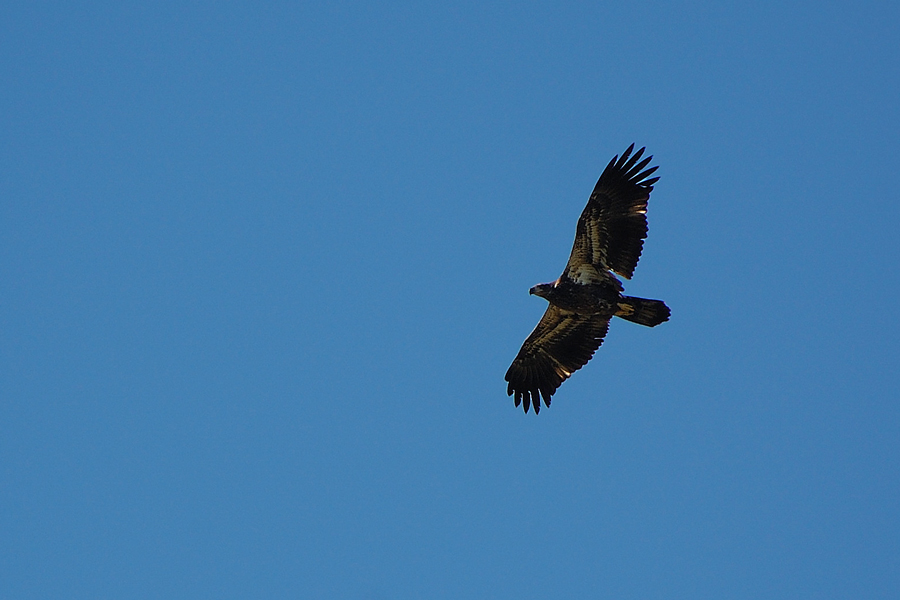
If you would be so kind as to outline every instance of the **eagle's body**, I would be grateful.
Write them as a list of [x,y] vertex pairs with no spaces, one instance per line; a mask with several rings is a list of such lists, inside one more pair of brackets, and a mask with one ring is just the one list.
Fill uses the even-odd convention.
[[536,286],[529,292],[542,297],[558,308],[582,315],[604,315],[611,316],[616,312],[614,308],[620,296],[620,288],[610,283],[592,283],[582,284],[567,278],[562,278],[556,282]]
[[541,408],[541,396],[548,408],[553,394],[565,379],[588,362],[602,342],[612,317],[616,316],[651,327],[669,319],[670,311],[662,301],[624,296],[622,284],[613,272],[630,279],[640,256],[647,229],[646,211],[650,193],[659,177],[647,179],[658,167],[643,170],[653,157],[640,161],[644,147],[632,156],[633,144],[619,157],[614,157],[602,174],[577,224],[574,246],[564,273],[555,282],[534,286],[529,292],[547,299],[550,305],[533,332],[526,340],[506,374],[509,395],[515,395],[516,407],[522,402],[526,413],[532,405],[537,413]]

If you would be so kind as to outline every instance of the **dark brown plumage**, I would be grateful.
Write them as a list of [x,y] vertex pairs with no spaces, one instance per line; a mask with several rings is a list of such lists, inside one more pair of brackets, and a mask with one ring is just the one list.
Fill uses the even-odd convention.
[[508,395],[514,395],[515,406],[522,404],[526,413],[532,405],[536,413],[540,412],[542,398],[546,406],[550,406],[552,395],[569,376],[588,362],[602,342],[613,315],[650,327],[668,320],[671,312],[664,302],[624,296],[622,284],[613,272],[630,279],[639,260],[648,229],[646,213],[649,196],[658,177],[648,178],[658,167],[645,168],[653,157],[642,159],[644,147],[632,155],[633,143],[622,155],[613,158],[602,173],[577,224],[574,246],[563,274],[555,282],[534,286],[529,292],[547,299],[550,305],[535,329],[525,341],[505,376],[508,386]]

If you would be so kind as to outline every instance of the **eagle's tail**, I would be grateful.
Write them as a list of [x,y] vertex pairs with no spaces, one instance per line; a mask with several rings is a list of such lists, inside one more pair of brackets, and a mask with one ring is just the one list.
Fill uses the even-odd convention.
[[638,298],[634,297],[623,296],[618,303],[618,309],[615,315],[627,320],[650,327],[655,326],[669,319],[671,311],[663,301]]

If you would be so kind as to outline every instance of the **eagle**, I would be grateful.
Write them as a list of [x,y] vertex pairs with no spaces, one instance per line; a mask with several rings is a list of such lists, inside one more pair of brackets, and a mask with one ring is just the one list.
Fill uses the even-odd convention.
[[551,403],[551,397],[565,380],[589,361],[604,339],[613,315],[651,328],[670,319],[670,310],[663,301],[624,296],[622,282],[614,274],[630,279],[638,262],[648,230],[646,213],[650,194],[659,177],[650,177],[659,167],[646,168],[653,156],[642,159],[645,147],[633,153],[633,144],[620,156],[614,156],[602,173],[577,224],[573,249],[562,275],[555,281],[534,286],[529,293],[547,299],[549,305],[540,321],[524,343],[505,375],[508,395],[514,396],[515,406],[523,405],[526,414],[531,406],[539,414],[542,399],[547,408]]

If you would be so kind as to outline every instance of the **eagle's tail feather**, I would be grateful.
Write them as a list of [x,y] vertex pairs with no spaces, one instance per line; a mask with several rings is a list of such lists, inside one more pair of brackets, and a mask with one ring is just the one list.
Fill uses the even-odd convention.
[[670,316],[671,312],[667,305],[663,301],[624,296],[619,300],[616,315],[622,318],[645,326],[652,327],[668,320]]

